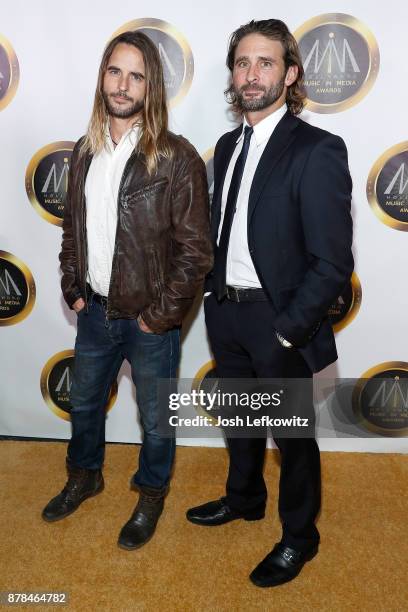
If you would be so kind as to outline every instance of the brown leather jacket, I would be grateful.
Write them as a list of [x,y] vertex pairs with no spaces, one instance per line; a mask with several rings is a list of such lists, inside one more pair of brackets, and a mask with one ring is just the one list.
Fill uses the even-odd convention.
[[[118,220],[107,307],[107,317],[132,319],[141,314],[144,321],[155,333],[161,333],[181,323],[213,261],[209,227],[208,195],[205,165],[192,145],[184,138],[170,133],[169,137],[174,153],[172,160],[161,158],[155,175],[149,176],[141,154],[132,153],[125,167],[118,194]],[[76,143],[71,160],[68,189],[63,224],[62,249],[59,257],[63,274],[61,284],[65,300],[70,307],[80,296],[86,300],[87,249],[86,226],[86,208],[84,192],[85,181],[92,157],[78,155],[82,139]]]

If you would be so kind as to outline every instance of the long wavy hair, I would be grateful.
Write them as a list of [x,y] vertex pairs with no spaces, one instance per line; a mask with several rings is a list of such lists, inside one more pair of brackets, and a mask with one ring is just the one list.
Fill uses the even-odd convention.
[[145,162],[150,175],[156,171],[160,156],[169,158],[173,155],[168,137],[168,113],[162,63],[156,46],[146,35],[139,31],[128,31],[117,36],[109,42],[104,51],[99,69],[93,109],[86,135],[80,149],[80,155],[100,153],[105,144],[105,134],[109,116],[103,97],[103,80],[111,56],[116,46],[122,43],[135,46],[142,54],[145,68],[146,90],[143,109],[141,115],[140,126],[140,137],[135,149],[145,155]]
[[[257,21],[253,20],[237,29],[230,37],[229,45],[226,63],[232,74],[234,65],[235,53],[237,47],[242,38],[250,34],[261,34],[269,39],[281,42],[283,49],[283,58],[286,71],[291,66],[297,66],[298,70],[298,75],[296,81],[287,88],[286,101],[289,110],[292,114],[297,115],[303,110],[306,96],[303,83],[304,71],[301,57],[297,42],[293,35],[289,31],[285,23],[280,20],[274,19]],[[225,91],[225,95],[228,103],[232,104],[235,112],[240,113],[241,111],[238,107],[232,81],[230,85]]]

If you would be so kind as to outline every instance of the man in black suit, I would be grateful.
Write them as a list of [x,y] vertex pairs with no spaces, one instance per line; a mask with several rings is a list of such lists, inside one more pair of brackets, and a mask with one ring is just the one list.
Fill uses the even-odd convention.
[[[246,24],[234,32],[230,40],[227,65],[231,72],[231,83],[227,93],[234,109],[243,115],[243,124],[235,130],[222,136],[216,146],[214,157],[215,186],[212,208],[212,233],[215,250],[215,266],[206,283],[205,315],[219,378],[279,378],[312,379],[312,375],[337,359],[334,335],[327,316],[328,309],[349,280],[353,269],[351,203],[352,184],[348,168],[346,148],[341,138],[305,123],[297,117],[304,105],[303,68],[297,43],[282,21],[271,19]],[[281,454],[279,509],[283,532],[281,540],[250,575],[251,582],[262,587],[279,585],[296,577],[305,563],[317,553],[320,535],[314,523],[320,507],[320,465],[319,450],[314,437],[274,437]],[[236,519],[256,520],[264,517],[267,492],[262,473],[266,438],[227,437],[230,457],[226,496],[189,510],[186,516],[192,523],[209,526],[220,525]]]

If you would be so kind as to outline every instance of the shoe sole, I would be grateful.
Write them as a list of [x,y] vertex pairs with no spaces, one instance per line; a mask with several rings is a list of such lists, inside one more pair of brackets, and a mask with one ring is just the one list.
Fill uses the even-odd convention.
[[200,519],[196,519],[192,517],[186,517],[188,521],[194,524],[201,526],[207,527],[220,526],[231,522],[235,520],[255,521],[261,520],[265,517],[265,513],[262,514],[250,516],[238,516],[227,521],[207,523],[203,522],[202,523]]
[[48,523],[51,523],[56,522],[63,519],[72,514],[78,509],[83,502],[92,497],[94,497],[100,493],[104,490],[104,482],[102,482],[101,486],[93,493],[84,497],[76,507],[68,512],[64,513],[64,514],[54,518],[47,518],[46,516],[42,515],[41,516],[44,521]]
[[256,586],[262,588],[267,588],[281,585],[291,581],[298,576],[301,571],[306,563],[314,558],[318,554],[318,549],[308,554],[303,565],[299,569],[296,573],[287,578],[287,580],[279,581],[273,581],[266,583],[260,584],[250,576],[250,581]]
[[117,544],[120,549],[128,551],[136,550],[142,547],[149,542],[152,538],[154,534],[153,534],[143,542],[139,544],[133,546],[129,546],[121,543],[118,541]]

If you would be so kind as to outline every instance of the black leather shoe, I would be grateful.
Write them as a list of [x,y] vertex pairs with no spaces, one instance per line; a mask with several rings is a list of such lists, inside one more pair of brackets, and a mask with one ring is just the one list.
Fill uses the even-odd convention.
[[42,518],[48,522],[53,522],[64,518],[74,512],[85,499],[96,495],[102,491],[104,487],[104,482],[101,470],[90,470],[83,468],[78,468],[67,464],[68,476],[68,480],[64,488],[59,495],[50,500],[42,512]]
[[307,552],[301,552],[278,542],[270,553],[265,558],[253,571],[250,575],[250,579],[256,586],[265,587],[277,586],[293,579],[299,574],[305,563],[313,558],[318,553],[318,546]]
[[237,519],[243,519],[248,521],[264,519],[265,509],[256,510],[243,514],[231,509],[226,502],[226,498],[223,497],[218,500],[209,502],[200,506],[189,509],[186,514],[187,519],[191,522],[195,524],[207,526],[216,526],[224,524]]
[[140,488],[140,494],[138,503],[131,517],[121,530],[118,541],[118,546],[126,550],[133,550],[139,548],[145,544],[152,538],[164,506],[164,499],[167,492],[167,487],[162,489],[151,489],[146,487]]

